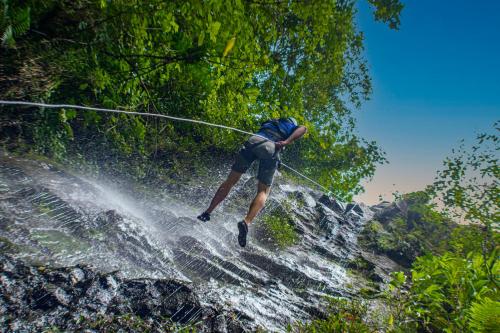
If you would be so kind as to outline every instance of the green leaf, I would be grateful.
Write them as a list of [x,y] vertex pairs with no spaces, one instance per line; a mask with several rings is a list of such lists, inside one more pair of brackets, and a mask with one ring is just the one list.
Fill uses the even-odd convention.
[[66,113],[66,119],[69,120],[74,119],[76,117],[77,113],[78,112],[74,109],[68,109],[70,110],[66,110],[65,115]]
[[471,307],[469,313],[469,326],[471,329],[471,331],[480,333],[485,332],[497,332],[500,327],[500,304],[498,301],[494,301],[488,298],[486,298],[479,302],[474,302]]
[[1,38],[2,44],[2,45],[7,46],[13,46],[15,43],[12,26],[10,24],[5,30],[2,35],[2,40]]
[[217,36],[219,32],[220,26],[221,28],[221,23],[217,21],[215,21],[210,24],[209,29],[210,37],[211,41],[215,43],[216,41]]
[[203,45],[203,42],[205,37],[205,33],[202,31],[198,36],[198,40],[197,45],[199,46]]

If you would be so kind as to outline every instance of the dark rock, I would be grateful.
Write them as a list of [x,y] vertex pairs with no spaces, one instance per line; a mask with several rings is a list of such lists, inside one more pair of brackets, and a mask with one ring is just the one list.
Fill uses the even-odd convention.
[[361,251],[360,255],[360,259],[364,264],[362,269],[371,280],[375,282],[390,282],[390,273],[396,271],[400,271],[404,268],[393,260],[383,255],[379,255],[374,253],[370,253],[365,251]]
[[347,243],[347,241],[344,235],[339,233],[336,238],[337,243],[341,246],[345,246]]
[[344,214],[346,214],[352,211],[359,215],[360,217],[364,216],[364,212],[362,208],[356,203],[349,203],[346,207]]
[[132,279],[121,278],[117,273],[99,273],[86,266],[48,269],[32,267],[6,256],[0,255],[0,326],[9,331],[31,331],[37,327],[44,328],[55,326],[59,329],[71,331],[78,326],[79,314],[90,320],[104,314],[109,317],[124,315],[134,315],[145,321],[162,322],[166,318],[182,324],[191,323],[194,318],[204,317],[199,329],[207,331],[226,331],[230,332],[241,331],[241,324],[219,310],[201,304],[197,296],[189,286],[174,280]]
[[307,207],[312,208],[316,207],[316,200],[309,194],[305,192],[300,191],[296,191],[295,193],[294,191],[295,198],[300,202]]
[[342,216],[333,211],[323,204],[319,204],[317,207],[319,214],[317,225],[323,230],[328,231],[326,232],[331,233],[340,225],[346,223],[346,219]]
[[313,250],[326,258],[330,260],[336,261],[340,261],[342,259],[340,255],[334,253],[329,249],[323,246],[318,245],[314,245]]
[[279,264],[264,256],[249,252],[242,252],[242,256],[248,261],[267,272],[271,275],[281,280],[284,285],[291,288],[304,288],[311,287],[319,290],[325,287],[321,282],[314,279],[299,271],[294,270],[287,266]]
[[376,267],[375,267],[374,271],[369,274],[368,277],[371,280],[375,282],[380,283],[389,282],[390,280],[387,276],[387,275],[382,272],[381,272],[380,268]]
[[345,210],[345,209],[344,205],[340,202],[334,199],[327,196],[328,195],[323,195],[319,198],[319,202],[323,204],[330,209],[338,214],[343,214]]
[[11,140],[13,141],[22,134],[22,124],[20,121],[16,120],[1,119],[0,122],[0,141],[7,140]]
[[373,218],[384,224],[388,223],[390,221],[396,217],[400,216],[404,213],[403,212],[399,206],[395,203],[391,203],[388,205],[384,204],[384,206],[374,206],[378,208]]
[[375,213],[379,212],[385,209],[391,205],[393,203],[386,201],[379,202],[381,203],[369,207],[371,211],[372,210]]

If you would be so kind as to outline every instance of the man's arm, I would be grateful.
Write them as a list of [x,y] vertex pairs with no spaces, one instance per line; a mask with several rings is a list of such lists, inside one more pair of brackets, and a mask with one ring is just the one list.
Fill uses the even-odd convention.
[[290,144],[296,140],[300,138],[307,132],[307,128],[304,126],[299,126],[299,127],[294,130],[294,131],[286,140],[277,142],[275,143],[277,150],[281,149],[285,146]]

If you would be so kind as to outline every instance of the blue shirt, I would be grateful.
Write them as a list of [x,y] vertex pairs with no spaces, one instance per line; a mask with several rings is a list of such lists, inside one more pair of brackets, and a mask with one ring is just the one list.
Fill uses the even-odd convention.
[[281,118],[283,119],[271,120],[263,123],[257,134],[258,134],[271,140],[276,141],[286,140],[299,126],[295,125],[293,122],[285,118]]

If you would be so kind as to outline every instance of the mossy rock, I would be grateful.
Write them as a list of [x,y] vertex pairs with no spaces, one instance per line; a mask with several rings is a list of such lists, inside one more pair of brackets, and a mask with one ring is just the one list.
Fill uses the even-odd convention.
[[0,253],[4,254],[5,253],[15,253],[19,251],[19,246],[13,243],[8,239],[3,237],[0,237]]

